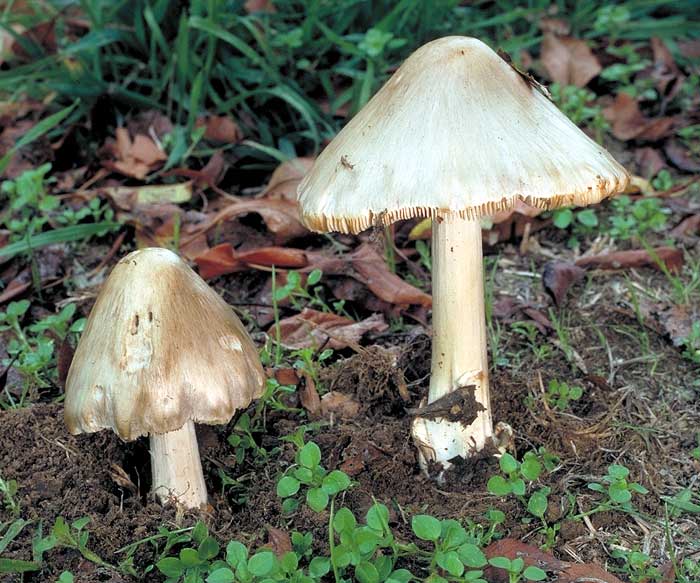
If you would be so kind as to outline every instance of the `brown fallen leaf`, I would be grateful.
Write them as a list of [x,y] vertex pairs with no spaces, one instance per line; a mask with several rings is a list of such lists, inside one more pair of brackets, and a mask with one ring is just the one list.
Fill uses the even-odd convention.
[[302,236],[308,233],[307,229],[301,224],[296,202],[283,199],[240,199],[232,202],[217,213],[198,229],[196,234],[205,233],[224,221],[254,213],[260,215],[270,232],[274,234],[274,243],[283,244],[294,238]]
[[269,13],[275,13],[276,11],[272,0],[246,0],[244,7],[245,11],[250,14],[258,12]]
[[301,313],[284,319],[279,322],[280,341],[287,348],[296,349],[312,347],[317,348],[322,346],[334,349],[340,349],[358,344],[364,334],[368,332],[381,332],[386,330],[388,326],[380,314],[375,314],[359,322],[338,315],[305,308]]
[[431,296],[409,284],[390,271],[383,257],[368,243],[364,243],[349,256],[354,272],[353,276],[364,284],[379,298],[389,303],[402,305],[419,304],[427,307],[432,304]]
[[[314,157],[300,157],[282,163],[274,170],[266,187],[260,195],[261,198],[285,198],[291,200],[296,201],[296,186],[311,168],[314,162]],[[291,185],[295,185],[292,191]]]
[[651,45],[653,57],[653,63],[650,75],[655,81],[655,86],[665,102],[667,102],[675,96],[680,89],[685,78],[678,67],[669,49],[659,37],[651,37]]
[[330,391],[321,398],[320,409],[322,415],[326,417],[332,414],[339,418],[346,419],[357,417],[361,408],[360,403],[351,396],[347,394],[336,391]]
[[157,146],[151,138],[143,134],[136,134],[132,140],[127,129],[119,126],[116,131],[116,140],[108,140],[103,151],[112,157],[112,160],[103,160],[102,165],[109,169],[130,177],[142,180],[159,165],[167,159],[165,152]]
[[600,63],[585,41],[566,36],[559,36],[548,31],[544,36],[541,49],[541,59],[544,67],[552,81],[564,85],[575,85],[579,87],[583,87],[600,73],[602,69]]
[[205,127],[204,138],[210,141],[225,144],[234,144],[240,142],[243,138],[243,133],[232,117],[226,115],[222,116],[212,116],[201,117],[196,120],[195,127]]
[[659,171],[667,167],[666,161],[656,148],[644,147],[635,149],[634,156],[640,175],[647,179],[651,179],[659,173]]
[[641,140],[656,141],[671,134],[675,119],[671,117],[647,118],[643,115],[635,98],[626,93],[622,92],[617,94],[614,103],[603,110],[604,117],[612,124],[612,132],[615,137],[624,141],[635,139]]
[[291,539],[289,533],[285,530],[280,529],[269,526],[265,526],[268,534],[268,545],[278,558],[282,558],[287,553],[293,550]]
[[677,140],[672,138],[666,141],[664,145],[664,152],[675,166],[682,170],[689,172],[700,172],[700,156],[694,155]]
[[695,232],[700,232],[700,214],[688,216],[669,232],[669,235],[674,238],[683,238]]
[[[566,562],[555,558],[551,553],[541,551],[538,547],[513,539],[503,539],[489,545],[484,550],[486,557],[490,559],[494,557],[505,557],[511,560],[521,558],[527,566],[534,566],[546,571],[553,583],[622,583],[622,581],[596,564],[579,564]],[[508,583],[510,575],[504,570],[489,566],[484,571],[485,578],[491,583]]]
[[265,247],[243,251],[237,251],[228,243],[223,243],[212,248],[195,258],[202,278],[209,279],[221,275],[249,269],[253,266],[262,266],[268,268],[273,266],[286,269],[297,269],[305,267],[309,264],[306,252],[298,249],[283,247]]
[[296,369],[292,368],[281,368],[274,370],[274,378],[282,385],[287,385],[296,386],[299,382],[299,377]]
[[552,298],[557,306],[561,306],[568,290],[572,285],[582,280],[585,275],[585,270],[578,266],[569,262],[563,261],[551,261],[545,264],[543,271],[542,279],[545,290]]
[[663,262],[667,269],[673,273],[679,272],[682,268],[684,261],[682,250],[670,247],[661,247],[653,249],[657,259],[653,258],[647,250],[633,250],[612,252],[606,254],[582,257],[575,262],[580,267],[593,267],[601,269],[617,269],[643,267],[652,267],[660,269],[657,260]]
[[659,313],[659,318],[664,328],[675,346],[680,346],[684,344],[691,332],[693,324],[697,319],[700,314],[693,314],[688,306],[674,304],[667,306],[667,308]]
[[304,382],[299,392],[300,401],[305,410],[309,413],[310,416],[315,416],[320,412],[321,406],[321,400],[317,390],[314,380],[308,372],[303,372],[302,374]]

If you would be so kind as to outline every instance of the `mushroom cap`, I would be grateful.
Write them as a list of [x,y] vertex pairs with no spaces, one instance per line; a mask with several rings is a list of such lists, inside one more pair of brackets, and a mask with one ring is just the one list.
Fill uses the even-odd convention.
[[65,422],[71,434],[88,433],[111,427],[124,441],[151,433],[166,433],[180,428],[188,421],[211,424],[226,424],[238,409],[245,407],[263,392],[264,374],[255,346],[230,306],[173,252],[158,247],[131,252],[116,265],[99,293],[78,346],[68,374],[65,391]]
[[533,206],[546,209],[595,203],[624,189],[630,177],[608,152],[585,135],[542,93],[536,83],[513,68],[480,40],[464,37],[446,37],[426,44],[411,55],[381,89],[326,147],[297,190],[304,223],[313,230],[357,233],[369,227],[414,217],[446,218],[452,216],[475,218],[512,208],[519,199]]

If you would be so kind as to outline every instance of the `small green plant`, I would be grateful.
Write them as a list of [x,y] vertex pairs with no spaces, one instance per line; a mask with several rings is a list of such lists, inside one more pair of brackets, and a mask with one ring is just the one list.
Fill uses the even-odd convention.
[[547,577],[546,572],[539,568],[534,566],[526,566],[522,558],[509,559],[505,557],[494,557],[488,561],[493,566],[505,570],[509,578],[508,583],[518,583],[522,581],[544,581]]
[[622,195],[612,200],[611,205],[614,214],[610,216],[606,231],[615,239],[619,240],[640,239],[649,232],[660,232],[666,227],[667,217],[670,213],[669,209],[662,207],[660,199],[654,198],[643,198],[632,202],[628,196]]
[[3,504],[6,510],[14,517],[18,517],[20,513],[20,504],[16,497],[18,490],[18,485],[16,480],[4,480],[0,475],[0,493],[3,499]]
[[569,408],[571,401],[575,401],[581,398],[583,394],[583,389],[578,386],[570,386],[565,382],[552,379],[548,384],[547,390],[544,396],[546,403],[551,407],[553,407],[560,411],[564,411]]
[[499,467],[503,475],[492,476],[488,481],[487,488],[490,493],[499,496],[504,496],[512,494],[522,497],[526,495],[526,481],[531,482],[536,480],[540,477],[542,470],[542,466],[535,453],[529,452],[525,455],[522,463],[518,461],[510,454],[506,452],[502,454],[499,460]]
[[291,467],[277,483],[277,495],[285,500],[282,505],[284,513],[294,512],[299,507],[298,493],[305,491],[305,499],[308,506],[317,513],[326,509],[331,499],[351,486],[351,480],[344,472],[337,470],[329,472],[321,465],[321,450],[315,442],[308,442],[299,449],[296,455],[296,465]]
[[577,125],[583,127],[590,127],[595,133],[596,141],[601,143],[605,132],[610,129],[610,125],[603,115],[601,106],[595,104],[596,94],[589,90],[572,85],[564,86],[554,82],[549,88],[554,103]]
[[587,485],[588,488],[603,495],[603,497],[593,509],[584,514],[589,515],[601,511],[613,509],[617,509],[628,512],[635,512],[632,503],[632,499],[635,494],[647,494],[648,490],[640,484],[628,480],[630,472],[627,467],[617,464],[613,464],[608,467],[607,474],[602,477],[601,483],[594,482]]
[[662,575],[660,571],[653,565],[650,557],[646,554],[637,550],[627,550],[618,548],[612,550],[611,554],[613,558],[618,559],[622,564],[620,572],[624,573],[631,583],[651,583],[661,581]]
[[683,352],[682,353],[685,358],[696,364],[700,364],[700,321],[696,321],[693,322],[689,333],[682,343]]
[[567,244],[569,247],[574,248],[580,246],[580,240],[596,233],[599,223],[597,215],[594,209],[586,209],[574,211],[570,208],[561,208],[553,211],[552,216],[554,226],[560,229],[565,230],[571,228],[571,236]]
[[51,170],[51,164],[45,164],[35,169],[27,170],[14,180],[5,180],[0,186],[0,201],[6,203],[7,208],[0,216],[0,224],[10,231],[10,242],[31,238],[42,231],[47,226],[54,228],[74,226],[88,219],[94,223],[104,222],[109,224],[114,218],[113,210],[96,198],[76,209],[62,202],[60,198],[48,194],[46,186],[49,181],[47,176]]
[[446,580],[442,575],[460,578],[460,580],[478,583],[486,583],[482,577],[484,568],[488,563],[484,554],[460,523],[454,520],[440,520],[430,515],[417,515],[412,518],[412,531],[421,540],[432,542],[434,546],[433,551],[429,556],[430,562],[429,568],[430,575],[427,580],[437,582]]
[[276,287],[273,293],[275,301],[278,302],[288,299],[295,309],[301,310],[305,307],[311,307],[327,313],[343,313],[344,301],[334,302],[330,307],[323,295],[323,287],[318,285],[322,278],[323,274],[320,269],[313,269],[309,274],[304,276],[296,271],[288,271],[286,275],[286,284]]
[[[203,522],[198,522],[190,534],[184,536],[185,541],[192,545],[180,549],[175,556],[162,556],[155,565],[158,571],[166,577],[165,583],[234,583],[257,583],[281,581],[292,583],[306,583],[318,580],[329,571],[328,560],[312,559],[306,571],[299,567],[299,555],[294,551],[289,551],[279,558],[271,550],[261,550],[251,555],[245,545],[237,541],[229,542],[222,558],[220,544],[211,536]],[[175,549],[171,546],[169,552]]]
[[25,328],[22,326],[22,322],[30,307],[29,300],[21,300],[9,304],[4,312],[0,312],[0,331],[10,331],[13,336],[7,344],[8,357],[1,362],[4,367],[13,366],[23,378],[22,394],[18,397],[13,396],[6,388],[5,399],[0,399],[0,408],[14,408],[24,406],[30,390],[49,386],[55,377],[55,342],[65,340],[69,334],[77,334],[82,331],[85,323],[84,318],[73,321],[76,309],[75,304],[69,304],[58,313],[44,318]]
[[674,186],[674,182],[672,177],[670,173],[667,169],[663,169],[658,172],[658,174],[652,179],[651,184],[656,191],[665,191],[670,190]]
[[537,362],[541,362],[546,360],[552,355],[552,347],[546,342],[540,343],[538,340],[540,333],[537,327],[531,321],[519,321],[511,324],[511,329],[519,336],[526,340]]

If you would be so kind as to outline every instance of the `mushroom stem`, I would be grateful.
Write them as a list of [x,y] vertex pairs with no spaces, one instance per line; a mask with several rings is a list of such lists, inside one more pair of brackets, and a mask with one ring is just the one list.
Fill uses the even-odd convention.
[[413,435],[418,445],[421,456],[421,465],[426,468],[428,462],[438,462],[445,468],[449,466],[449,460],[457,456],[466,457],[483,449],[493,432],[489,396],[486,323],[485,318],[481,225],[478,220],[446,219],[433,221],[432,242],[432,279],[433,300],[432,317],[433,329],[431,378],[428,403],[434,403],[459,389],[463,391],[461,400],[444,399],[451,414],[463,414],[463,421],[451,421],[443,418],[431,419],[417,416],[413,428]]
[[152,490],[156,495],[161,503],[165,503],[173,499],[188,508],[198,508],[202,505],[207,503],[207,495],[194,425],[193,421],[189,421],[179,429],[163,434],[150,434],[150,446],[152,466]]

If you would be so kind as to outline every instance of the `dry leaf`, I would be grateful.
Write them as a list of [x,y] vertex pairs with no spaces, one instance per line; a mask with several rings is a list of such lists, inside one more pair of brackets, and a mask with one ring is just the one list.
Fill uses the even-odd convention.
[[380,314],[375,314],[359,322],[338,315],[305,308],[301,313],[284,319],[279,322],[280,340],[285,347],[293,349],[325,347],[335,349],[340,349],[358,344],[365,333],[385,331],[388,327],[383,318]]
[[363,283],[379,298],[389,303],[403,305],[417,304],[428,307],[432,304],[431,296],[409,284],[390,271],[383,257],[370,245],[366,243],[356,249],[350,256],[351,263],[355,272],[354,277]]
[[[646,250],[630,250],[626,251],[620,251],[599,255],[582,257],[575,262],[580,267],[593,267],[601,269],[616,269],[646,267],[653,267],[659,269],[657,262]],[[660,247],[653,250],[659,261],[663,262],[668,270],[674,273],[679,272],[682,268],[684,261],[682,250],[669,247]]]
[[282,558],[287,553],[292,551],[293,549],[290,536],[287,531],[269,526],[266,527],[268,534],[268,545],[278,558]]
[[199,118],[196,120],[196,127],[205,127],[204,138],[211,141],[226,144],[232,144],[240,142],[243,138],[243,134],[238,125],[230,116],[208,116]]
[[116,206],[123,210],[131,210],[137,205],[142,205],[164,203],[173,203],[177,204],[188,202],[192,196],[192,182],[187,182],[183,183],[170,185],[150,185],[133,187],[121,186],[104,187],[98,190],[104,193],[112,199]]
[[309,373],[303,372],[304,383],[299,393],[300,401],[302,405],[311,416],[317,415],[321,409],[321,400],[317,390],[313,379]]
[[572,285],[582,280],[585,274],[585,270],[574,264],[564,261],[550,261],[544,266],[542,278],[544,288],[548,292],[555,302],[557,306],[561,306],[568,290]]
[[615,137],[625,141],[634,139],[656,141],[671,134],[675,119],[671,117],[663,117],[652,119],[647,118],[643,115],[635,98],[626,93],[622,92],[617,95],[613,104],[603,110],[604,117],[612,124],[612,132]]
[[127,128],[121,127],[116,129],[116,140],[109,140],[105,146],[105,151],[115,159],[102,161],[103,166],[120,173],[140,180],[144,179],[150,172],[167,159],[167,155],[156,145],[150,137],[142,134],[137,134],[132,141]]
[[310,157],[301,157],[286,161],[279,165],[272,174],[268,183],[261,196],[265,198],[288,198],[291,200],[296,200],[296,189],[292,198],[286,192],[284,196],[279,196],[279,187],[286,183],[294,183],[298,184],[301,180],[311,168],[314,162],[314,158]]
[[646,147],[635,149],[634,157],[639,170],[639,174],[647,179],[650,179],[658,174],[663,169],[667,167],[667,165],[663,157],[657,149]]
[[551,80],[562,85],[575,85],[579,87],[583,87],[600,73],[602,68],[597,58],[588,46],[585,41],[569,37],[560,36],[550,33],[545,33],[541,50],[541,58],[543,65]]
[[700,156],[694,155],[677,140],[672,138],[666,141],[664,145],[664,152],[675,166],[682,170],[693,173],[700,172]]
[[695,214],[686,218],[669,232],[669,236],[676,238],[683,238],[694,232],[700,232],[700,214]]
[[[537,547],[514,539],[505,539],[492,543],[483,550],[487,558],[500,557],[505,557],[511,560],[521,558],[527,566],[535,566],[556,577],[551,580],[555,583],[623,583],[616,577],[608,573],[597,564],[576,564],[558,560],[550,553],[542,551]],[[491,583],[509,583],[509,574],[503,570],[493,567],[487,567],[484,572],[485,578]]]
[[298,249],[282,247],[266,247],[237,252],[229,243],[223,243],[212,248],[195,258],[202,278],[209,279],[221,275],[260,266],[267,267],[290,268],[295,269],[306,267],[309,263],[306,252]]
[[330,416],[332,414],[338,418],[348,419],[356,417],[360,412],[360,403],[347,394],[336,391],[332,391],[325,394],[321,399],[321,403],[320,407],[321,413],[324,417]]

